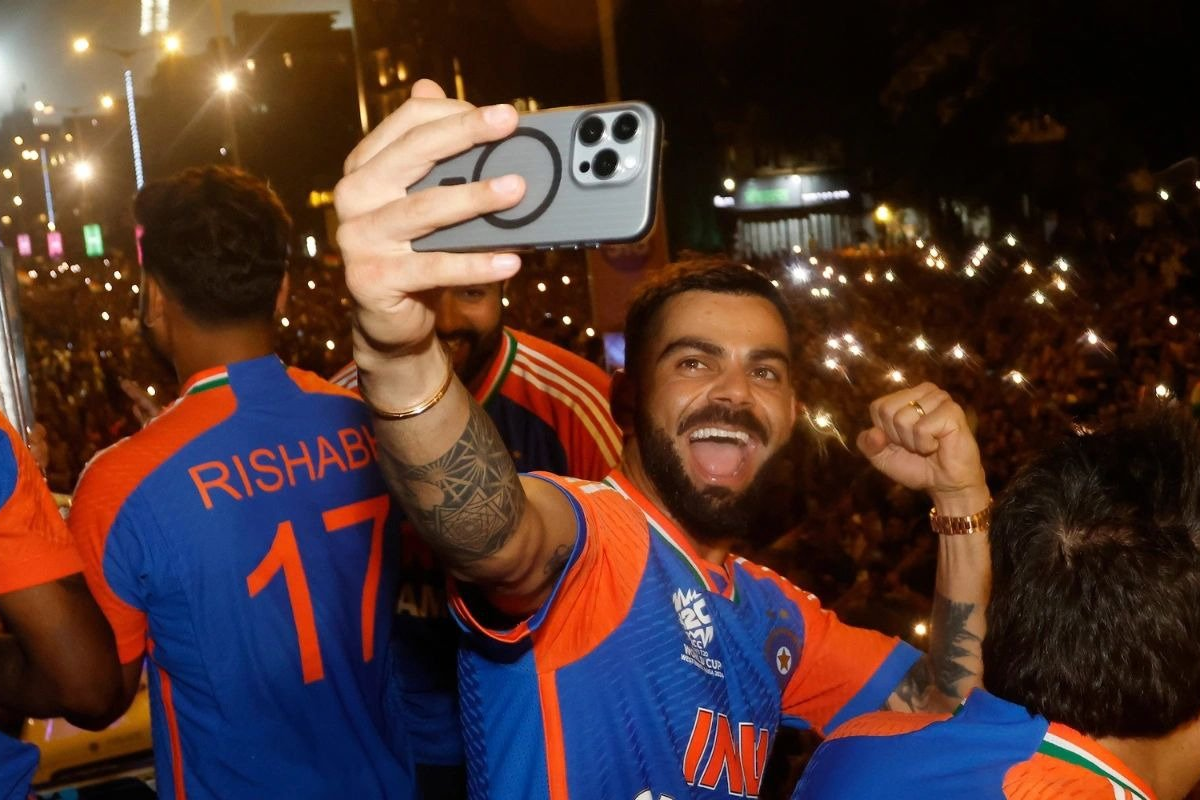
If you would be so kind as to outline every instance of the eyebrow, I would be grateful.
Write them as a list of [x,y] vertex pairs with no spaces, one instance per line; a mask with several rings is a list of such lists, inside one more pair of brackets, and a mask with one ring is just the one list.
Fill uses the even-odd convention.
[[727,352],[725,348],[713,342],[695,337],[682,337],[672,341],[666,345],[656,361],[660,362],[679,350],[698,350],[706,354],[714,356],[720,356]]
[[[657,359],[658,363],[680,350],[696,350],[712,356],[723,356],[726,352],[726,348],[713,342],[695,337],[680,337],[667,344]],[[776,360],[790,366],[791,361],[788,355],[780,349],[771,347],[753,349],[749,355],[749,361],[759,361]]]

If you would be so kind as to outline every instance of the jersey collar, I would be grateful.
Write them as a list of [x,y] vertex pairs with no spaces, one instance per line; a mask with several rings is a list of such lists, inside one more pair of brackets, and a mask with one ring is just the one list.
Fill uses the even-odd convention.
[[732,600],[736,600],[736,586],[733,580],[735,557],[727,555],[723,565],[717,565],[699,555],[691,541],[668,516],[664,513],[648,498],[619,470],[614,470],[603,482],[635,503],[643,512],[652,530],[670,546],[690,568],[709,591]]
[[[180,397],[197,394],[213,389],[229,385],[229,370],[231,365],[220,365],[196,372],[182,385],[180,392]],[[238,364],[277,364],[283,368],[283,361],[274,353],[246,361],[238,362]]]
[[1129,792],[1138,800],[1154,800],[1155,794],[1143,781],[1116,756],[1097,742],[1067,726],[1059,723],[1051,723],[1038,750],[1041,754],[1076,766],[1094,773],[1108,780],[1116,786]]
[[191,376],[181,388],[180,397],[195,394],[229,384],[228,367],[223,365],[203,370]]
[[474,395],[475,399],[481,406],[485,406],[494,396],[507,377],[517,353],[517,341],[511,330],[504,328],[500,347],[478,389]]

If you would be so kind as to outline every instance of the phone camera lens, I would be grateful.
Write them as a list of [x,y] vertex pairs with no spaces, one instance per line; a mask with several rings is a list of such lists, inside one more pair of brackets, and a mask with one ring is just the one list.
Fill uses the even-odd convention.
[[635,114],[627,112],[620,115],[616,120],[613,126],[613,134],[615,139],[620,142],[626,142],[632,139],[636,135],[639,125],[639,119]]
[[585,120],[579,130],[579,137],[583,144],[588,145],[594,145],[600,140],[604,133],[605,127],[604,121],[599,116],[592,116]]
[[594,175],[599,178],[604,179],[610,178],[615,172],[619,161],[618,153],[611,149],[604,149],[599,152],[595,158],[592,166]]

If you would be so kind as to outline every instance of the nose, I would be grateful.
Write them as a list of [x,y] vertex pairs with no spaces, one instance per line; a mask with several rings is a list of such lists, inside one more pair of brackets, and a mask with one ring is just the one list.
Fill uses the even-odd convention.
[[442,291],[435,307],[435,328],[438,334],[445,335],[462,330],[466,325],[466,318],[463,314],[457,297],[454,291],[447,289]]
[[752,403],[752,386],[748,375],[742,369],[735,367],[722,370],[709,390],[710,398],[716,402],[720,402],[735,406],[746,406]]

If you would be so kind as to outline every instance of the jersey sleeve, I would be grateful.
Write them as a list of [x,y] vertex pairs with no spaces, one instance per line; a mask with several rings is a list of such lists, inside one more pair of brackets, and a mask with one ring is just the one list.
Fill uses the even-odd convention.
[[77,488],[68,523],[82,557],[85,577],[92,593],[114,632],[120,663],[126,664],[140,658],[146,648],[147,622],[140,576],[145,574],[145,553],[135,527],[128,521],[127,498],[111,491],[112,483],[102,462],[88,467]]
[[575,546],[549,597],[535,613],[508,629],[489,627],[476,612],[480,601],[470,598],[469,588],[452,580],[450,584],[452,612],[466,632],[483,638],[487,647],[524,649],[536,643],[540,654],[539,664],[548,669],[581,658],[606,638],[622,621],[630,609],[648,560],[650,541],[644,516],[634,503],[603,484],[593,483],[536,473],[532,477],[547,481],[566,494],[575,511],[577,531]]
[[816,597],[797,588],[781,578],[775,578],[798,611],[803,624],[800,661],[784,688],[782,699],[783,723],[793,727],[808,727],[823,735],[851,718],[880,709],[898,684],[921,655],[919,651],[899,639],[873,631],[844,624],[834,613],[823,608]]
[[539,409],[545,404],[551,414],[548,419],[565,451],[568,475],[588,481],[601,481],[619,464],[623,436],[610,411],[610,377],[594,364],[573,353],[521,332],[514,332],[519,345],[516,362],[526,379],[538,387]]
[[0,593],[16,591],[52,581],[81,571],[82,563],[52,496],[31,453],[8,421],[0,417],[0,427],[4,434],[0,439]]
[[567,456],[569,474],[588,481],[600,481],[616,468],[619,461],[622,443],[621,431],[611,416],[608,400],[610,382],[608,376],[589,362],[584,362],[579,366],[578,377],[591,388],[585,395],[585,402],[573,409],[559,428]]

